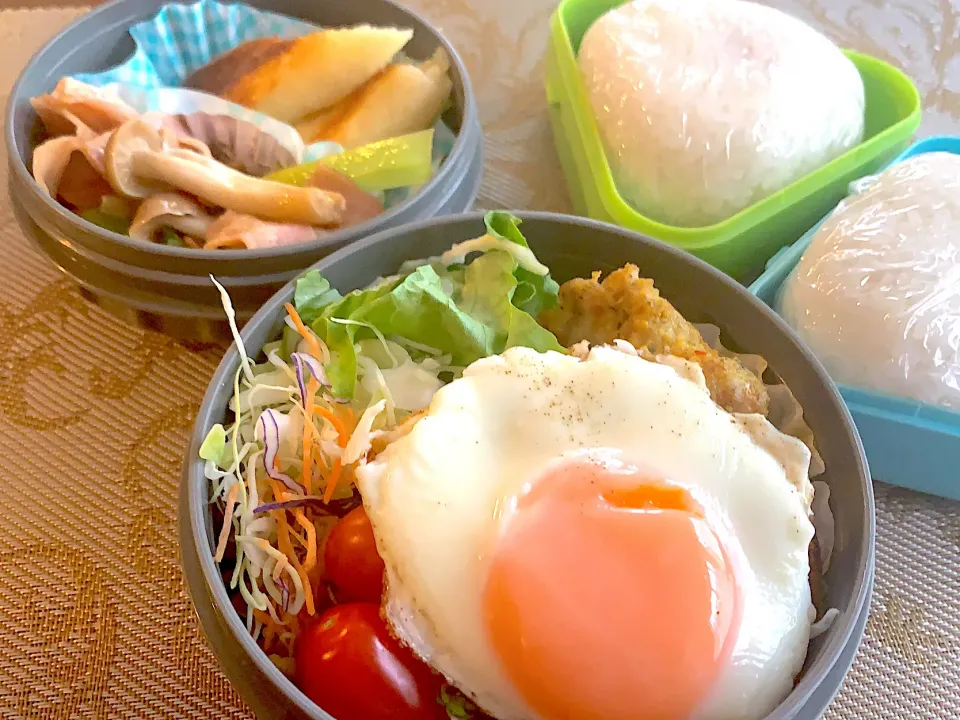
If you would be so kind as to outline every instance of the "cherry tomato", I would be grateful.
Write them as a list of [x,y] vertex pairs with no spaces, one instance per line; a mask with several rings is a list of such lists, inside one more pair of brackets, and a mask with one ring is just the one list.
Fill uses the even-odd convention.
[[384,563],[378,554],[371,523],[363,507],[358,507],[340,519],[331,531],[327,539],[324,554],[325,567],[327,579],[333,584],[337,601],[366,602],[379,603],[383,592]]
[[338,720],[369,720],[374,717],[395,720],[447,720],[447,714],[437,700],[442,682],[430,669],[390,635],[378,605],[371,603],[355,603],[334,606],[301,631],[295,651],[297,684],[309,698]]

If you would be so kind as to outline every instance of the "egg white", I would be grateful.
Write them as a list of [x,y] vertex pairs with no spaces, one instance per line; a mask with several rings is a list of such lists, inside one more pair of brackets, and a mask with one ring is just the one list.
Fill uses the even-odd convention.
[[808,449],[799,441],[779,433],[761,416],[731,416],[712,402],[696,366],[653,363],[612,348],[595,347],[582,360],[572,356],[514,348],[472,364],[461,377],[437,392],[425,417],[373,461],[357,470],[357,481],[386,566],[385,613],[397,637],[488,712],[501,720],[537,720],[505,675],[484,631],[482,602],[486,571],[485,549],[502,499],[515,494],[559,458],[598,447],[617,452],[687,487],[724,532],[742,596],[743,617],[731,659],[694,720],[749,720],[763,717],[787,695],[805,658],[813,615],[808,580],[808,547],[814,531],[809,516]]

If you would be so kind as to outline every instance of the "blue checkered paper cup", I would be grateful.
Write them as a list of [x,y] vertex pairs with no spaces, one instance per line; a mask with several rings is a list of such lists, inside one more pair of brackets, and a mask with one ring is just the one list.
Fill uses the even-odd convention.
[[[307,22],[240,4],[226,4],[211,0],[199,0],[189,5],[171,4],[163,6],[153,18],[133,26],[129,30],[136,47],[135,53],[122,64],[101,72],[74,75],[74,79],[102,89],[105,94],[117,97],[141,113],[188,114],[198,112],[231,116],[251,123],[273,136],[301,162],[312,161],[344,150],[336,143],[320,142],[305,147],[299,133],[292,126],[216,96],[181,87],[186,78],[221,55],[248,41],[270,37],[293,39],[321,29]],[[434,161],[437,168],[452,150],[455,136],[444,123],[438,121],[434,138]],[[415,187],[388,191],[385,201],[388,206],[398,204],[415,192]]]
[[137,47],[133,55],[121,65],[101,73],[77,75],[76,79],[97,86],[120,83],[146,89],[181,86],[187,77],[221,55],[248,41],[269,37],[291,39],[315,32],[318,28],[306,22],[240,4],[222,4],[213,0],[201,0],[191,5],[164,5],[153,19],[132,26],[129,31]]

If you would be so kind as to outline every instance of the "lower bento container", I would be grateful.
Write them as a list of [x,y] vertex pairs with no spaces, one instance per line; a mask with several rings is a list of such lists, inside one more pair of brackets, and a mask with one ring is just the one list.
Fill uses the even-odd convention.
[[555,143],[576,213],[644,233],[694,254],[741,281],[748,282],[760,275],[767,259],[788,242],[802,234],[842,198],[850,181],[881,168],[907,146],[921,119],[921,103],[918,89],[903,72],[878,59],[852,51],[844,51],[861,73],[866,96],[865,141],[819,169],[722,222],[702,227],[681,227],[662,224],[634,210],[618,192],[576,60],[582,38],[593,22],[607,11],[624,4],[624,0],[562,0],[552,17],[546,59],[545,85]]
[[322,257],[370,233],[438,215],[460,213],[472,207],[478,193],[483,169],[482,136],[473,91],[463,62],[449,42],[423,18],[391,0],[343,0],[306,3],[295,0],[247,0],[247,5],[305,20],[320,26],[346,26],[368,23],[412,28],[415,35],[404,51],[413,59],[427,59],[439,45],[449,54],[454,87],[452,107],[443,118],[458,135],[452,151],[435,176],[412,197],[370,221],[297,246],[259,250],[194,250],[135,241],[82,220],[41,191],[29,170],[37,121],[29,98],[51,91],[62,76],[108,69],[125,61],[136,49],[128,28],[154,16],[162,5],[152,0],[114,0],[81,17],[44,46],[30,61],[11,92],[6,111],[4,135],[9,163],[9,191],[21,229],[94,301],[131,322],[186,339],[215,340],[229,338],[229,329],[223,318],[219,295],[209,279],[211,273],[230,291],[241,325],[288,280]]
[[[923,492],[960,500],[960,413],[882,393],[841,385],[840,390],[860,433],[875,479]],[[782,250],[769,261],[765,272],[749,287],[750,291],[772,307],[776,307],[780,288],[797,265],[819,227],[828,218],[828,214],[799,240]],[[892,164],[920,154],[935,152],[947,152],[960,155],[960,137],[933,137],[919,142],[895,159]]]
[[[828,606],[837,608],[840,613],[832,627],[812,642],[804,670],[792,694],[764,720],[818,720],[840,686],[863,636],[873,581],[875,527],[873,497],[866,460],[850,415],[823,368],[780,318],[739,284],[696,258],[641,235],[592,220],[548,213],[521,213],[522,230],[533,250],[559,282],[589,275],[593,270],[610,271],[632,261],[644,275],[653,278],[660,290],[690,321],[717,324],[730,347],[763,355],[799,399],[828,470],[820,477],[831,486],[830,505],[835,521],[836,544],[825,580]],[[208,483],[198,451],[211,425],[225,421],[234,377],[239,367],[239,356],[234,346],[226,354],[213,377],[197,416],[184,464],[180,489],[179,520],[181,556],[190,592],[204,630],[224,671],[260,720],[330,720],[330,716],[312,703],[279,671],[254,642],[231,603],[213,558],[216,532],[210,512]],[[384,231],[329,256],[314,265],[341,293],[366,286],[378,277],[391,275],[405,260],[439,255],[453,244],[483,233],[483,215],[472,213]],[[283,304],[293,298],[292,282],[271,299],[241,331],[248,354],[255,355],[283,329]]]

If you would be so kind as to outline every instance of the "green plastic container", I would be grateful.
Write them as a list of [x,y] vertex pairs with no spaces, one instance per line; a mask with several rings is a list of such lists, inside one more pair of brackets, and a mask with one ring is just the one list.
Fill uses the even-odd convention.
[[551,19],[551,30],[547,52],[545,84],[556,146],[576,213],[644,233],[694,254],[746,284],[761,274],[767,260],[781,248],[794,242],[847,195],[847,184],[886,165],[907,147],[921,120],[920,94],[910,78],[894,67],[878,59],[851,51],[844,51],[861,73],[865,85],[866,109],[864,142],[821,168],[720,223],[701,227],[679,227],[662,224],[637,212],[618,194],[575,57],[583,36],[596,19],[609,10],[623,4],[623,0],[562,0]]

